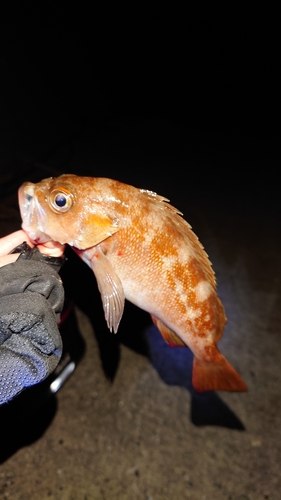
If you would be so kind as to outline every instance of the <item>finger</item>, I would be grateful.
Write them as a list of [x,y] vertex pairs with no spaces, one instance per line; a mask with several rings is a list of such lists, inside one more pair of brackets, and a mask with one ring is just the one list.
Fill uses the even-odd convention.
[[14,262],[16,261],[19,255],[20,254],[9,254],[11,255],[1,256],[0,257],[0,267],[1,267]]
[[41,253],[52,257],[61,257],[63,254],[65,250],[65,245],[63,245],[57,242],[51,241],[46,242],[46,243],[38,245],[37,247]]
[[33,247],[32,243],[25,232],[23,230],[19,230],[4,237],[0,239],[0,256],[2,256],[6,255],[24,241],[26,241],[29,245]]

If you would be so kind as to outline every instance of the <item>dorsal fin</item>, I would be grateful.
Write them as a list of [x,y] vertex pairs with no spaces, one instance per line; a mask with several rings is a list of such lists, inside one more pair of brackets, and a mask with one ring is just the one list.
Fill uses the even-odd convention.
[[170,204],[168,199],[157,194],[151,191],[141,189],[140,192],[158,209],[165,213],[171,224],[176,226],[179,231],[181,232],[182,236],[186,238],[188,246],[191,247],[194,256],[199,263],[206,277],[213,287],[216,288],[216,278],[210,261],[207,254],[195,233],[192,230],[190,225],[182,216],[183,214],[176,208]]

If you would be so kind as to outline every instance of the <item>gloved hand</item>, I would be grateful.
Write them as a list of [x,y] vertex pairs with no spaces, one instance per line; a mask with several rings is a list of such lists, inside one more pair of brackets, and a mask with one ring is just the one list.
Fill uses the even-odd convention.
[[[11,235],[0,240],[0,281],[0,404],[7,402],[14,397],[25,388],[44,380],[56,367],[60,359],[62,351],[62,343],[58,328],[58,324],[64,301],[64,291],[61,279],[57,273],[64,262],[64,257],[52,257],[41,254],[37,248],[31,248],[27,245],[20,246],[15,250],[20,253],[5,255],[18,238],[24,236],[30,245],[31,243],[21,230],[16,238]],[[63,250],[63,246],[59,252],[54,252],[60,255]]]

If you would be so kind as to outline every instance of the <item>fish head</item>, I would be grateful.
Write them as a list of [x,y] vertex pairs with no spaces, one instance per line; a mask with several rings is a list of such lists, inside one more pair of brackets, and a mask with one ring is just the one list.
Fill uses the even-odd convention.
[[62,244],[68,244],[79,249],[85,249],[96,245],[119,230],[117,219],[109,215],[99,191],[95,187],[95,178],[82,177],[70,174],[66,174],[56,178],[50,177],[37,183],[25,182],[19,189],[18,195],[20,212],[22,219],[22,227],[34,243],[40,244],[50,241],[56,241]]

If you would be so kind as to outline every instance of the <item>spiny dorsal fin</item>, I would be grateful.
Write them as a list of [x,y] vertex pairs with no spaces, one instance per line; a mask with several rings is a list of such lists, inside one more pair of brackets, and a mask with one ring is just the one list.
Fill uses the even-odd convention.
[[183,213],[169,203],[169,199],[159,195],[154,192],[146,190],[139,190],[154,206],[154,207],[159,209],[163,212],[164,211],[171,224],[175,225],[184,237],[188,240],[187,242],[192,249],[194,255],[199,262],[202,269],[207,278],[214,288],[216,287],[216,283],[215,274],[208,256],[198,238],[192,230],[191,225],[182,217]]

